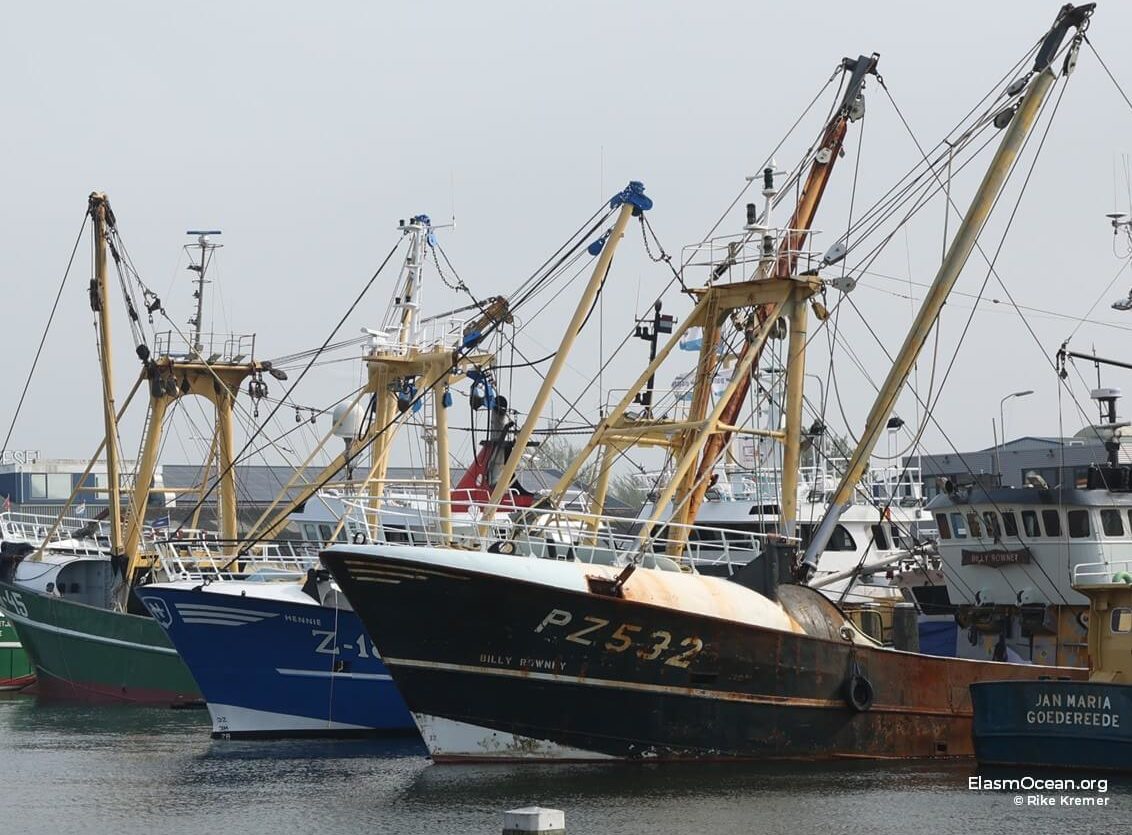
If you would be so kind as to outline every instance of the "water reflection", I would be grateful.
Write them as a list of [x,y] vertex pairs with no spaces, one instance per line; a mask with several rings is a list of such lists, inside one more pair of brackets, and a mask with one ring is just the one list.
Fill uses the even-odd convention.
[[397,759],[406,758],[426,759],[427,751],[419,737],[405,736],[383,738],[320,740],[287,739],[275,740],[211,740],[206,750],[199,756],[203,759],[250,760],[288,759],[297,757],[345,759],[362,758]]
[[[972,792],[966,786],[976,767],[971,761],[788,763],[432,766],[420,742],[411,738],[327,741],[212,741],[206,712],[161,709],[39,705],[29,697],[0,697],[0,751],[10,796],[19,799],[19,826],[2,829],[39,834],[101,832],[185,835],[232,829],[243,835],[288,835],[308,832],[419,835],[499,833],[502,810],[537,803],[566,810],[569,835],[675,835],[681,833],[800,835],[807,833],[999,833],[1025,835],[1046,832],[1132,832],[1132,781],[1110,775],[1110,808],[1015,808],[1011,792]],[[1018,776],[997,769],[983,776]]]

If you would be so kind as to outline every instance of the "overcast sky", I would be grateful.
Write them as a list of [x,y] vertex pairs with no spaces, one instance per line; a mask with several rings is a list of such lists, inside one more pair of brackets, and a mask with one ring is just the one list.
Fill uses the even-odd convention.
[[[508,294],[608,197],[630,179],[643,180],[656,203],[650,219],[670,252],[702,237],[845,55],[880,52],[879,70],[920,141],[933,146],[1051,24],[1058,3],[955,1],[920,11],[914,3],[813,2],[442,3],[22,3],[7,9],[0,39],[0,71],[5,80],[0,261],[4,291],[5,431],[93,189],[109,194],[134,262],[182,327],[191,311],[183,232],[204,226],[224,230],[209,314],[218,330],[256,331],[262,358],[319,345],[394,241],[396,219],[420,212],[458,223],[441,238],[460,274],[479,295]],[[1033,388],[1034,396],[1007,405],[1008,435],[1074,433],[1083,420],[1059,387],[1046,358],[1073,332],[1075,347],[1128,361],[1132,315],[1108,308],[1132,286],[1128,271],[1106,289],[1121,266],[1104,213],[1129,207],[1123,157],[1131,149],[1132,112],[1085,48],[997,265],[1018,303],[1034,308],[1027,325],[1000,303],[975,316],[935,415],[959,449],[988,446],[1002,395]],[[39,449],[47,457],[88,456],[101,435],[94,339],[86,296],[90,250],[83,244],[10,447]],[[818,246],[844,228],[859,141],[858,210],[881,194],[917,160],[916,149],[874,80],[865,121],[854,126],[815,227],[827,229]],[[599,344],[615,345],[669,276],[646,259],[636,229],[623,243],[599,315],[570,363],[561,388],[574,393],[599,364]],[[899,279],[930,282],[942,247],[943,206],[936,202],[875,268]],[[897,345],[912,314],[907,283],[866,277],[852,298],[885,342]],[[1132,3],[1102,1],[1089,35],[1121,84],[1132,91]],[[354,386],[356,369],[316,368],[298,399],[322,406]],[[842,405],[854,433],[859,431],[873,391],[848,363],[838,377]],[[551,350],[571,310],[560,301],[527,332],[529,356]],[[846,319],[841,326],[873,378],[882,379],[888,365],[859,320]],[[945,313],[939,352],[941,366],[954,352],[972,300],[957,296]],[[391,270],[341,332],[346,337],[381,318],[395,272]],[[118,307],[117,388],[124,394],[138,366]],[[604,375],[604,388],[623,386],[639,371],[645,348],[639,344]],[[793,165],[821,124],[817,111],[778,155],[779,166]],[[957,289],[976,293],[987,268],[973,258]],[[425,293],[434,311],[459,301],[433,284]],[[947,451],[949,442],[934,429],[925,434],[929,451]],[[522,409],[535,384],[524,381],[511,396]],[[126,452],[136,450],[136,421],[123,427]],[[170,445],[165,460],[184,461],[194,448]],[[956,182],[955,201],[965,207],[973,182]],[[1105,383],[1132,388],[1125,372],[1105,372]],[[739,230],[742,207],[730,212],[721,230]],[[689,306],[673,294],[666,307],[679,317]],[[899,410],[911,424],[916,408],[906,397]],[[1083,403],[1088,391],[1074,373],[1070,380]],[[1098,300],[1091,322],[1077,324]],[[986,296],[1005,299],[993,282]],[[596,411],[596,391],[582,405]]]

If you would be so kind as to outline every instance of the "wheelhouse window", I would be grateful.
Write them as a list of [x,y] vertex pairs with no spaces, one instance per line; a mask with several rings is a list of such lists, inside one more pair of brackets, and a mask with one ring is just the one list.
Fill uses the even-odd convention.
[[980,519],[978,513],[970,510],[966,515],[967,520],[971,536],[975,538],[982,538],[982,533]]
[[[857,549],[854,539],[845,527],[839,524],[834,529],[825,550],[830,551],[853,551]],[[807,548],[817,527],[812,524],[805,524],[800,527],[800,538],[803,546]]]
[[835,528],[827,546],[827,550],[834,551],[852,551],[856,550],[856,544],[848,530],[842,525],[838,524]]
[[1013,511],[1002,511],[1001,515],[1004,534],[1009,537],[1017,537],[1018,533],[1018,526],[1017,519]]
[[1111,631],[1115,633],[1127,633],[1132,632],[1132,608],[1114,608],[1111,613],[1111,622],[1110,620]]
[[951,539],[951,530],[947,515],[943,513],[936,513],[935,517],[939,534],[941,539]]
[[1067,525],[1070,536],[1074,538],[1085,538],[1090,536],[1090,529],[1089,514],[1088,510],[1079,509],[1067,511]]
[[878,550],[889,550],[890,548],[884,527],[880,524],[871,525],[874,547]]
[[1056,510],[1044,510],[1041,512],[1043,525],[1047,537],[1061,537],[1061,521],[1059,512]]
[[1105,536],[1112,537],[1120,537],[1124,536],[1124,529],[1122,516],[1119,510],[1111,508],[1100,510],[1101,525]]
[[1027,510],[1021,512],[1024,531],[1027,538],[1033,538],[1042,536],[1041,530],[1036,512]]
[[879,612],[867,610],[858,610],[859,614],[859,625],[861,630],[871,637],[881,640],[883,635],[883,621]]
[[967,538],[967,529],[962,513],[955,512],[950,514],[953,532],[956,538]]
[[910,548],[910,543],[902,530],[895,524],[891,526],[891,540],[894,548],[905,549]]
[[983,517],[988,538],[998,539],[1002,536],[997,513],[993,511],[984,511]]

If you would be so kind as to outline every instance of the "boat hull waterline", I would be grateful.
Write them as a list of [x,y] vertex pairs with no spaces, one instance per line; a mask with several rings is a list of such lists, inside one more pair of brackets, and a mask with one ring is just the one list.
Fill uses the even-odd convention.
[[[922,656],[774,629],[527,579],[555,561],[388,546],[346,546],[322,555],[375,641],[436,762],[473,761],[626,759],[681,760],[955,757],[972,755],[970,685],[973,681],[1046,675],[1084,676],[1084,671]],[[527,562],[515,572],[493,570],[507,560]],[[595,568],[574,563],[557,563],[581,576]]]
[[199,684],[212,718],[214,738],[350,737],[415,732],[414,722],[357,616],[348,610],[276,599],[220,593],[203,588],[150,586],[139,589],[139,596],[169,636]]
[[45,700],[109,703],[174,705],[200,701],[200,693],[191,674],[160,627],[152,618],[100,609],[6,583],[0,582],[0,607],[15,628],[36,672],[36,693]]

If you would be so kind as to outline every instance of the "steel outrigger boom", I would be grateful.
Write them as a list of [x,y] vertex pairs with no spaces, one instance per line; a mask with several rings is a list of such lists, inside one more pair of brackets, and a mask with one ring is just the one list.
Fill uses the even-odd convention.
[[1009,91],[1020,97],[989,167],[951,243],[913,324],[871,409],[857,447],[848,464],[827,511],[809,543],[798,571],[799,579],[806,580],[812,575],[841,515],[850,506],[856,485],[865,474],[870,458],[921,349],[978,239],[980,233],[1057,76],[1051,65],[1069,29],[1077,30],[1071,50],[1076,51],[1095,7],[1095,2],[1079,6],[1063,5],[1037,52],[1034,64],[1023,84],[1013,83]]

